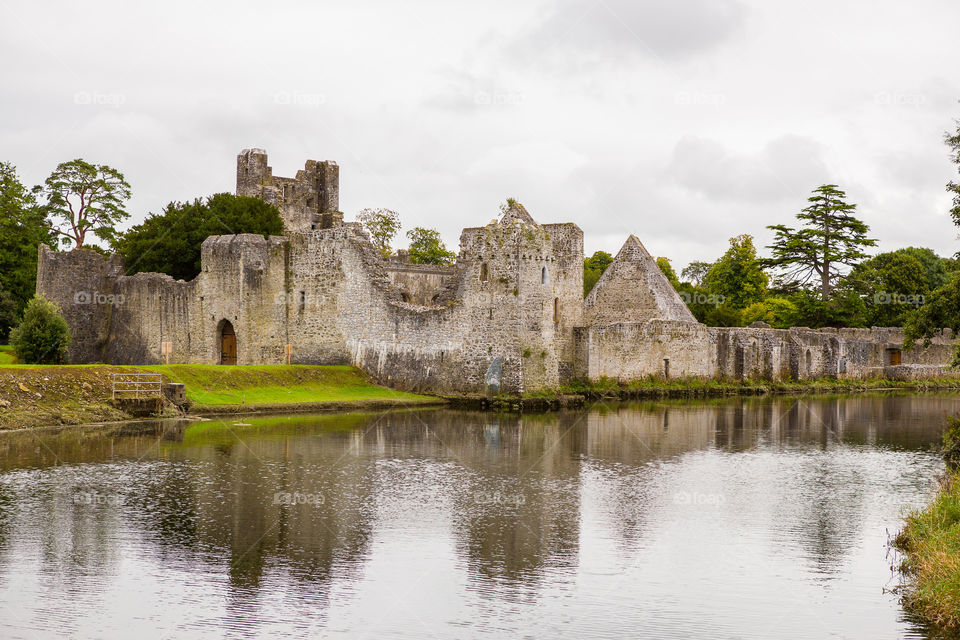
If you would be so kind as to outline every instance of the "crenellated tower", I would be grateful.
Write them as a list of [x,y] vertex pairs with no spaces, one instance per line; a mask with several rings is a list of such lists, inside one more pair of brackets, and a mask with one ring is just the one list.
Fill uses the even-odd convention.
[[336,162],[308,160],[303,170],[298,171],[295,178],[275,177],[269,164],[266,150],[253,148],[243,150],[237,157],[237,195],[257,197],[278,207],[283,218],[287,232],[300,232],[337,226],[343,222],[343,215],[339,210],[339,168]]

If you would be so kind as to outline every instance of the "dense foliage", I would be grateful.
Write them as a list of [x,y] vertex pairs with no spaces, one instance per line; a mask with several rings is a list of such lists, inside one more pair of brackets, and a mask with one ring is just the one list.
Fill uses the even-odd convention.
[[[5,290],[14,303],[18,315],[34,295],[37,265],[38,247],[41,243],[54,246],[42,212],[37,205],[34,194],[23,185],[18,178],[15,167],[11,163],[0,162],[0,289]],[[5,337],[6,329],[0,325],[0,338]],[[6,322],[0,315],[0,323]]]
[[593,255],[584,261],[584,278],[583,282],[584,290],[584,296],[586,296],[594,286],[608,266],[613,262],[613,255],[603,251],[596,251]]
[[382,208],[373,209],[367,208],[358,212],[357,219],[369,233],[372,242],[384,258],[392,254],[391,242],[401,227],[399,215],[393,210]]
[[409,251],[410,261],[415,264],[451,265],[457,257],[455,253],[446,249],[438,231],[421,227],[416,227],[406,233],[410,240]]
[[79,158],[71,161],[60,163],[47,179],[42,191],[47,200],[43,210],[49,219],[51,230],[59,237],[64,245],[76,248],[83,246],[89,233],[106,242],[112,242],[116,238],[118,224],[130,217],[123,206],[130,197],[130,186],[119,171],[106,165],[94,165]]
[[10,342],[19,361],[25,364],[61,364],[64,360],[71,341],[70,330],[57,305],[40,297],[35,297],[28,303],[21,321],[10,334]]
[[200,273],[201,244],[210,236],[248,233],[266,236],[282,234],[283,222],[278,209],[257,198],[220,193],[203,200],[199,199],[185,203],[169,203],[161,214],[152,214],[145,221],[119,236],[115,243],[115,249],[125,258],[127,273],[152,272],[164,273],[178,279],[191,280]]

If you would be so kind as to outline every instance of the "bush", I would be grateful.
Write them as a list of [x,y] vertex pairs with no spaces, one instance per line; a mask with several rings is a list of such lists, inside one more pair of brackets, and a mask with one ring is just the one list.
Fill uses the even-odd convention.
[[19,361],[26,364],[61,364],[65,358],[71,339],[69,328],[57,305],[39,296],[34,298],[28,303],[21,321],[10,334],[10,340]]

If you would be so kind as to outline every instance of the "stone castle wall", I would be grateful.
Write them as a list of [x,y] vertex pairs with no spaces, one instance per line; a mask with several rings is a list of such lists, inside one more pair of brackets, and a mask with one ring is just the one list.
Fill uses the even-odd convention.
[[253,149],[238,155],[237,192],[276,203],[283,214],[287,235],[267,238],[255,235],[213,236],[202,243],[200,275],[187,283],[159,274],[124,275],[123,260],[83,249],[61,254],[40,246],[37,292],[60,305],[73,334],[70,363],[150,364],[164,362],[163,343],[171,344],[170,363],[220,363],[223,330],[229,322],[237,339],[237,364],[280,364],[288,360],[296,364],[354,364],[381,382],[401,389],[440,392],[479,392],[487,390],[486,376],[501,364],[500,391],[519,392],[556,387],[571,380],[611,378],[626,381],[654,376],[769,380],[880,376],[907,379],[943,375],[957,345],[949,331],[928,346],[904,350],[901,329],[716,328],[698,324],[637,237],[631,236],[587,297],[583,298],[583,232],[574,224],[537,224],[523,206],[511,201],[500,221],[462,231],[456,263],[449,267],[412,265],[403,256],[384,261],[359,223],[344,223],[338,210],[339,178],[335,163],[308,161],[294,179],[273,177],[265,152]]
[[[915,379],[946,375],[957,343],[949,333],[934,339],[927,348],[919,345],[903,350],[904,334],[899,328],[849,329],[792,329],[708,327],[702,324],[660,320],[651,320],[643,323],[619,323],[577,329],[575,336],[579,347],[578,361],[586,377],[593,380],[605,378],[627,381],[651,377],[687,377],[709,379],[798,380],[822,378],[871,378]],[[894,352],[900,353],[900,366],[892,364]]]
[[[237,364],[285,363],[287,344],[292,348],[291,363],[356,364],[387,385],[413,390],[480,392],[485,389],[485,372],[496,357],[503,363],[502,389],[520,391],[558,385],[573,369],[561,365],[562,355],[571,350],[573,328],[580,320],[580,303],[572,293],[582,290],[582,232],[574,225],[540,225],[514,222],[463,231],[463,249],[455,267],[444,271],[443,286],[427,305],[407,303],[363,229],[354,223],[267,238],[255,235],[213,236],[202,244],[201,273],[189,283],[158,274],[123,275],[123,264],[117,256],[108,260],[87,249],[60,254],[41,247],[38,291],[60,305],[76,337],[69,361],[141,364],[164,362],[162,343],[172,343],[170,362],[220,363],[220,334],[228,321],[237,335]],[[94,301],[87,301],[86,291],[94,293]]]

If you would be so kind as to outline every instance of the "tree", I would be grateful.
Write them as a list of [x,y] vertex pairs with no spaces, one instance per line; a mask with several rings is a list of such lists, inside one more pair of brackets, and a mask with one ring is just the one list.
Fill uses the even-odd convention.
[[6,344],[9,337],[9,334],[18,317],[18,310],[16,302],[9,292],[0,287],[0,344]]
[[438,231],[420,227],[416,227],[406,233],[410,240],[409,251],[410,261],[415,264],[451,265],[456,257],[455,253],[446,249]]
[[44,208],[48,217],[51,231],[60,237],[63,244],[78,248],[82,247],[89,233],[109,243],[113,241],[117,233],[116,226],[130,215],[124,210],[124,202],[130,198],[130,186],[120,172],[106,165],[95,165],[79,159],[60,163],[46,181],[42,191],[48,200]]
[[229,235],[247,233],[269,236],[282,234],[283,221],[277,208],[254,197],[219,193],[204,200],[197,198],[193,202],[168,204],[161,214],[152,214],[142,223],[121,234],[115,242],[116,249],[125,259],[127,273],[150,272],[165,273],[177,279],[191,280],[201,272],[201,246],[205,239],[213,235]]
[[25,364],[59,364],[63,362],[71,341],[69,328],[57,305],[37,295],[28,304],[21,321],[10,334],[10,342],[19,361]]
[[665,257],[656,257],[656,263],[671,285],[676,290],[680,287],[680,282],[675,271],[672,267],[670,260]]
[[35,293],[38,250],[40,244],[54,245],[43,214],[36,205],[35,196],[19,181],[14,165],[0,161],[0,287],[6,290],[15,302],[18,315]]
[[399,215],[393,210],[381,208],[375,209],[365,208],[358,213],[357,218],[370,235],[372,242],[384,258],[392,254],[391,242],[401,227]]
[[923,303],[926,295],[930,290],[930,280],[937,281],[928,268],[916,255],[915,251],[899,250],[879,254],[857,265],[847,278],[850,284],[860,295],[865,305],[865,323],[874,326],[902,326],[907,315]]
[[[960,168],[960,119],[955,122],[958,130],[952,134],[948,132],[945,135],[945,142],[950,149],[951,160]],[[952,206],[950,211],[952,219],[956,225],[960,226],[960,183],[951,180],[947,185],[947,190],[953,195]]]
[[818,282],[822,301],[829,300],[835,284],[841,276],[840,266],[852,266],[867,256],[861,249],[876,245],[876,240],[866,237],[870,227],[852,215],[857,205],[845,203],[846,194],[835,185],[821,185],[807,201],[811,204],[795,216],[805,225],[797,229],[781,225],[767,226],[776,233],[773,242],[769,247],[772,251],[772,257],[765,261],[765,265],[780,268],[784,279],[804,286],[813,281]]
[[585,297],[594,286],[608,266],[611,264],[614,258],[611,254],[603,251],[596,251],[592,256],[584,260],[584,295]]
[[681,271],[681,276],[687,281],[696,286],[702,285],[706,275],[713,266],[713,263],[698,261],[693,261]]
[[766,295],[769,278],[763,271],[751,235],[744,234],[730,239],[730,248],[711,268],[704,277],[703,283],[708,292],[721,296],[724,302],[735,309],[742,309],[763,299]]
[[929,345],[931,338],[936,335],[944,328],[950,328],[955,334],[960,331],[960,272],[954,272],[946,284],[931,292],[925,298],[925,303],[915,311],[908,316],[904,324],[905,342],[905,347],[910,348],[913,344],[920,342],[925,346]]
[[796,306],[790,299],[777,297],[768,297],[762,301],[751,304],[743,310],[742,319],[743,323],[747,325],[759,321],[764,322],[775,328],[785,329],[794,325],[797,312]]

